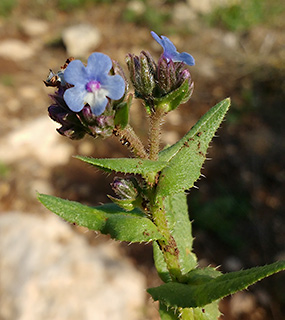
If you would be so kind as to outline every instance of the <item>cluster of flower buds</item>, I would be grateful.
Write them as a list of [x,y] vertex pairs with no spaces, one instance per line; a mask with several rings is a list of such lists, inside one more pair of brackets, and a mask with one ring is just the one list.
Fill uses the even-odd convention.
[[61,134],[72,139],[81,139],[86,134],[96,137],[106,138],[112,135],[115,125],[115,121],[116,111],[126,107],[127,102],[124,102],[127,89],[127,84],[122,69],[106,55],[99,53],[94,53],[89,58],[86,68],[81,61],[69,58],[59,72],[55,73],[51,71],[46,81],[44,81],[46,86],[56,87],[56,92],[50,95],[54,103],[48,108],[49,116],[54,120],[62,125],[57,131]]
[[193,83],[187,65],[194,65],[195,63],[194,58],[186,52],[178,53],[175,47],[167,37],[162,36],[161,38],[152,31],[152,35],[157,42],[163,47],[164,51],[156,64],[153,58],[148,52],[142,51],[139,56],[131,54],[128,55],[126,60],[130,74],[130,78],[134,86],[136,97],[143,99],[147,110],[150,113],[158,108],[163,108],[165,113],[166,113],[176,108],[179,104],[187,102],[190,98],[193,91]]

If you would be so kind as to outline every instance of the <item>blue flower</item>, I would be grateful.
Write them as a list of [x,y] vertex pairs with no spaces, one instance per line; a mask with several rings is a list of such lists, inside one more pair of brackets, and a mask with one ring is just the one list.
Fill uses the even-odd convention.
[[92,113],[98,116],[103,113],[107,105],[109,99],[117,100],[123,97],[125,90],[125,80],[119,75],[114,75],[112,76],[108,74],[112,66],[112,61],[107,55],[100,53],[93,53],[88,57],[88,62],[86,68],[80,60],[74,60],[70,62],[64,72],[64,77],[65,81],[73,86],[65,91],[63,96],[66,103],[71,110],[75,112],[80,112],[87,103],[91,107]]
[[167,37],[163,36],[159,37],[155,32],[151,31],[151,34],[153,37],[162,47],[164,49],[163,56],[167,61],[179,62],[183,62],[188,65],[191,66],[195,65],[195,61],[193,57],[189,54],[185,52],[181,53],[177,52],[176,48],[173,44]]

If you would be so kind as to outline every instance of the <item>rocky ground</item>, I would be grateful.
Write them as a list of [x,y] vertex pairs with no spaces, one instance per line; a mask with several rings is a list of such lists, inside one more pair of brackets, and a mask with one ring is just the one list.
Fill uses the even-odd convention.
[[[115,244],[105,237],[77,228],[70,228],[53,218],[36,200],[36,191],[55,195],[93,205],[109,201],[105,193],[111,193],[110,184],[112,177],[104,175],[71,157],[77,154],[98,157],[114,157],[129,156],[129,152],[120,145],[116,139],[71,141],[58,135],[54,129],[58,126],[48,118],[47,111],[50,101],[48,94],[53,92],[42,84],[50,68],[56,71],[70,55],[86,59],[92,51],[104,52],[123,65],[126,52],[138,53],[142,50],[148,50],[158,57],[161,49],[150,37],[150,22],[126,18],[124,14],[130,7],[135,13],[145,9],[140,1],[104,3],[68,11],[60,10],[51,4],[40,6],[33,1],[21,1],[10,14],[0,19],[0,251],[0,281],[0,319],[57,319],[52,314],[59,306],[55,304],[50,310],[49,318],[41,317],[47,310],[43,300],[37,300],[40,294],[39,288],[59,276],[66,285],[66,292],[57,291],[57,296],[67,295],[71,306],[77,298],[87,300],[86,292],[95,297],[98,290],[109,301],[108,295],[117,282],[116,297],[125,291],[115,273],[133,274],[134,289],[129,283],[129,292],[113,304],[130,306],[139,311],[135,316],[129,310],[130,319],[158,319],[156,307],[147,296],[141,294],[145,287],[159,283],[152,265],[151,246]],[[228,96],[232,97],[232,108],[210,150],[212,160],[205,164],[204,174],[208,177],[198,182],[199,190],[191,191],[189,196],[190,214],[194,220],[195,248],[202,265],[222,265],[222,270],[230,271],[273,262],[284,257],[284,211],[282,205],[284,190],[284,117],[284,19],[278,15],[274,23],[254,25],[245,31],[231,31],[221,28],[208,26],[199,16],[212,9],[202,0],[205,6],[199,7],[192,1],[167,4],[155,2],[155,10],[172,13],[166,21],[154,25],[154,30],[170,37],[180,51],[190,52],[195,58],[197,64],[190,69],[196,87],[191,101],[169,115],[164,126],[163,144],[174,143],[214,104]],[[226,320],[282,320],[285,306],[284,275],[277,275],[245,291],[224,300],[221,305]],[[132,122],[138,133],[147,142],[145,114],[138,102],[132,109]],[[111,281],[104,286],[90,289],[86,274],[93,280],[97,273]],[[71,319],[70,314],[82,314],[82,309],[75,309],[69,314],[64,311],[58,319]],[[91,306],[85,302],[85,320],[93,319]],[[128,319],[123,310],[116,318],[107,314],[106,319]],[[62,272],[74,264],[75,257],[78,262],[64,279]],[[51,298],[51,292],[47,291],[45,301],[59,301]],[[38,303],[39,307],[32,316],[34,303]],[[47,251],[46,265],[41,250]],[[26,306],[23,297],[31,299]],[[76,256],[72,256],[72,248],[76,248]],[[55,283],[49,290],[57,290]],[[24,284],[19,292],[18,283]],[[99,305],[104,302],[90,300]],[[137,300],[129,299],[136,294]],[[79,293],[70,296],[77,289]]]

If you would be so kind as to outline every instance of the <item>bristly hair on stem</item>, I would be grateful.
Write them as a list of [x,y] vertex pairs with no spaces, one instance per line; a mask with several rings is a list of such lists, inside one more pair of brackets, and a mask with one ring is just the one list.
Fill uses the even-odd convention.
[[166,113],[165,113],[163,109],[158,108],[151,114],[150,119],[149,141],[149,159],[154,161],[158,160],[159,149],[160,147],[160,143],[161,127],[163,118]]
[[143,159],[147,159],[149,158],[144,146],[142,142],[138,136],[136,134],[133,129],[130,125],[127,125],[124,129],[116,128],[113,130],[113,134],[117,137],[118,137],[121,143],[129,148],[132,153],[137,157]]

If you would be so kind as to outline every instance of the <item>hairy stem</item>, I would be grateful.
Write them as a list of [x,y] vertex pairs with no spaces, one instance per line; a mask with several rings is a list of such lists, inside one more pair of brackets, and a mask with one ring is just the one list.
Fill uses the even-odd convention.
[[163,110],[158,108],[151,116],[150,119],[149,143],[149,159],[155,161],[159,158],[158,157],[160,143],[161,125],[163,117],[166,114]]
[[152,217],[154,222],[157,226],[160,232],[164,237],[166,239],[158,241],[159,246],[163,254],[166,264],[171,276],[173,281],[176,281],[181,278],[181,267],[179,261],[179,251],[175,240],[171,233],[165,212],[165,208],[163,204],[163,199],[159,199],[152,207]]
[[136,134],[133,129],[130,125],[128,125],[123,129],[121,129],[117,128],[113,130],[113,134],[119,138],[122,145],[126,145],[136,157],[144,159],[148,159],[148,155],[143,144],[140,139]]

